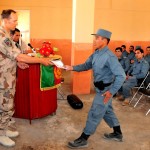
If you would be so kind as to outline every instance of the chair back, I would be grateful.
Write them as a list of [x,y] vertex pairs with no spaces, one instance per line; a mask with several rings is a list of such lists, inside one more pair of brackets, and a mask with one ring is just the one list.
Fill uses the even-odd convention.
[[150,95],[150,83],[146,86],[148,87],[141,88],[139,91],[143,94],[149,97]]

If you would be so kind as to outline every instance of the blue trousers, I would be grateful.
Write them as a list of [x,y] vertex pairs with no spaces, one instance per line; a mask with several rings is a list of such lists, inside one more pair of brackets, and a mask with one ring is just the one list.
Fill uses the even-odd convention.
[[130,77],[128,78],[130,79],[126,80],[125,81],[121,88],[118,92],[123,95],[124,98],[129,98],[131,95],[131,88],[135,87],[136,85],[137,87],[137,79],[134,77]]
[[89,135],[94,134],[94,131],[95,133],[97,127],[100,123],[103,118],[104,120],[108,125],[111,128],[115,126],[119,126],[119,122],[114,112],[113,113],[112,100],[111,98],[107,104],[104,104],[103,101],[104,97],[103,97],[101,92],[97,92],[94,99],[90,110],[88,114],[87,123],[86,121],[86,126],[83,131],[85,134]]

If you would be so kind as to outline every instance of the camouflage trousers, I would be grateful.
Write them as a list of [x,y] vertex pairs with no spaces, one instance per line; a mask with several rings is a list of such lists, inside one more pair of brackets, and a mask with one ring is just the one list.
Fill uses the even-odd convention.
[[14,113],[14,100],[15,90],[13,89],[0,89],[0,136],[3,135],[5,135],[6,130],[8,130],[8,129],[13,131],[16,130],[15,123],[15,122],[12,118],[12,117]]

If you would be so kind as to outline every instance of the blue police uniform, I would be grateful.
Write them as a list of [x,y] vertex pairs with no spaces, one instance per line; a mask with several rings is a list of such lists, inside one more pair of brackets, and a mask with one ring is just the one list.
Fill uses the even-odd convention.
[[[100,90],[96,86],[96,94],[93,103],[89,112],[86,124],[86,128],[85,126],[84,131],[85,134],[90,135],[94,133],[101,120],[104,119],[105,121],[111,128],[115,126],[119,126],[119,122],[114,112],[113,113],[112,101],[112,97],[107,104],[104,104],[103,99],[104,101],[104,96],[101,95],[106,91],[110,91],[113,96],[118,90],[119,90],[123,83],[125,79],[125,74],[123,69],[121,65],[118,61],[116,56],[109,50],[107,46],[106,45],[103,49],[95,51],[87,60],[84,64],[73,66],[73,70],[78,72],[83,71],[85,71],[91,69],[93,70],[94,82],[103,81],[104,84],[112,83],[112,84],[104,88],[104,90]],[[87,81],[82,81],[85,82]]]
[[128,53],[129,54],[125,49],[122,53],[123,58],[124,57],[128,57]]
[[[149,55],[147,54],[144,58],[149,64],[150,67],[150,53]],[[149,69],[150,71],[150,68]]]
[[135,60],[136,58],[135,59],[135,55],[134,51],[132,51],[128,54],[128,58],[131,62],[131,60]]
[[123,96],[125,98],[129,98],[131,96],[130,92],[131,88],[134,88],[132,87],[137,86],[138,80],[145,78],[146,75],[149,69],[149,65],[147,61],[143,58],[139,61],[137,59],[129,70],[127,74],[129,75],[129,79],[126,80],[123,85],[120,91],[119,91]]
[[129,70],[130,66],[130,61],[126,56],[125,58],[122,54],[122,57],[119,59],[118,59],[123,68],[125,72],[126,74],[128,70]]

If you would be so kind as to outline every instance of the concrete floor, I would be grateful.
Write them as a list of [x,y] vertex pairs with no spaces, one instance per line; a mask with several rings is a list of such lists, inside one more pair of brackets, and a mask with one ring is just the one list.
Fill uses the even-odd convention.
[[[83,109],[79,110],[75,110],[70,107],[66,100],[58,100],[58,108],[54,116],[50,115],[46,117],[39,119],[32,120],[32,125],[29,124],[29,120],[23,119],[16,119],[16,123],[18,127],[18,131],[20,132],[20,136],[13,139],[16,143],[16,146],[12,148],[6,148],[0,145],[0,150],[60,150],[70,150],[66,145],[67,142],[76,138],[80,135],[85,125],[86,118],[92,102],[94,95],[93,87],[90,95],[76,95],[83,101],[84,105]],[[142,101],[135,109],[131,106],[122,106],[120,102],[114,99],[113,104],[116,113],[118,117],[121,124],[122,129],[124,138],[124,142],[107,141],[102,138],[105,132],[113,132],[106,124],[103,120],[97,129],[96,133],[89,138],[89,146],[86,150],[150,150],[150,114],[145,116],[146,111],[150,108],[150,103],[148,100],[145,104],[145,97]],[[62,86],[63,92],[67,95],[71,93],[70,88],[70,72],[64,72],[65,81]],[[61,99],[60,95],[57,96]]]

